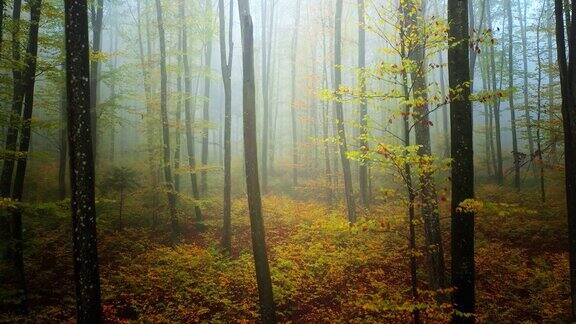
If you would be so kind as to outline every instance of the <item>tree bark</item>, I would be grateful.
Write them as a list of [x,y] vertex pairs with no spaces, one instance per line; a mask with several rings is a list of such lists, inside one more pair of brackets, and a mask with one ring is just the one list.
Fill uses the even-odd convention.
[[[212,42],[212,35],[210,35],[210,39],[205,43],[205,63],[206,71],[204,81],[204,93],[203,116],[203,123],[202,142],[201,161],[202,165],[201,176],[201,184],[200,189],[202,194],[206,195],[208,189],[207,174],[207,167],[209,159],[209,133],[210,129],[209,125],[210,121],[210,106],[211,68],[213,43]],[[205,9],[207,18],[211,15],[211,6],[212,8],[211,0],[206,0],[206,7]]]
[[[92,121],[91,129],[93,133],[92,137],[93,150],[95,161],[97,157],[98,131],[97,124],[98,119],[97,106],[99,98],[99,80],[100,66],[98,58],[90,61],[90,89],[91,95],[90,99],[91,123]],[[96,0],[91,3],[91,7],[92,39],[92,54],[98,54],[101,52],[101,43],[103,23],[103,8],[104,0]]]
[[[569,246],[570,284],[572,305],[571,306],[572,320],[576,319],[576,161],[576,100],[575,96],[576,90],[576,2],[572,1],[570,8],[571,12],[571,19],[565,22],[563,16],[563,7],[562,0],[554,0],[554,6],[555,10],[557,55],[560,74],[560,79],[562,99],[562,113],[564,137],[565,167],[565,178],[568,224]],[[568,39],[566,43],[565,26],[569,28]],[[566,52],[568,48],[568,55]]]
[[[185,8],[185,3],[181,0],[180,5],[180,16],[182,28],[182,46],[184,70],[185,100],[184,99],[185,114],[186,132],[188,163],[190,169],[191,187],[193,198],[198,201],[200,198],[198,187],[195,152],[194,148],[195,142],[195,137],[192,128],[194,117],[191,106],[192,86],[190,68],[188,58],[188,42],[187,25]],[[202,220],[202,214],[199,205],[196,203],[194,207],[194,211],[196,222],[200,223]]]
[[264,224],[263,220],[258,169],[258,162],[256,128],[256,111],[254,67],[253,27],[248,0],[238,0],[241,25],[243,56],[243,109],[244,117],[243,121],[245,165],[246,171],[246,181],[251,228],[252,244],[255,262],[260,304],[261,319],[263,323],[276,323],[275,302],[274,304],[272,285],[266,249]]
[[507,13],[508,25],[508,80],[509,100],[509,105],[511,117],[511,125],[512,139],[513,153],[514,186],[518,191],[520,188],[520,155],[518,149],[517,131],[516,122],[516,113],[514,103],[514,75],[513,60],[514,62],[513,53],[513,18],[511,6],[512,0],[505,0],[505,9]]
[[[13,175],[16,155],[16,149],[18,137],[20,120],[22,112],[23,98],[23,86],[22,73],[15,63],[12,70],[13,80],[12,107],[6,137],[5,148],[7,153],[14,154],[14,157],[5,158],[3,165],[2,172],[0,176],[0,193],[1,197],[10,197],[11,192]],[[15,0],[13,4],[13,11],[12,20],[14,25],[12,29],[12,58],[14,62],[20,62],[21,56],[20,47],[21,13],[22,0]]]
[[[358,17],[359,21],[358,38],[358,63],[359,71],[360,97],[361,102],[359,107],[360,111],[360,138],[359,142],[360,150],[363,156],[367,154],[368,150],[368,109],[366,98],[364,98],[366,90],[366,78],[364,69],[366,65],[366,54],[365,9],[365,5],[364,0],[358,0]],[[360,198],[361,203],[365,208],[369,208],[370,200],[368,189],[368,169],[367,160],[361,159],[359,166],[359,176]]]
[[219,31],[221,69],[225,96],[224,113],[224,174],[223,213],[223,224],[222,247],[228,255],[231,253],[231,123],[232,119],[231,110],[231,76],[233,52],[233,0],[229,1],[229,16],[228,57],[226,53],[226,26],[224,6],[224,0],[218,0],[219,12]]
[[342,22],[343,0],[336,0],[335,23],[335,50],[334,89],[336,97],[335,110],[337,129],[337,135],[339,142],[339,150],[344,179],[344,187],[347,210],[348,221],[353,225],[356,221],[356,214],[351,172],[350,163],[347,157],[347,146],[344,121],[343,106],[339,89],[342,83],[342,73],[341,69],[342,61]]
[[292,68],[291,73],[291,117],[292,139],[292,156],[293,154],[292,163],[292,181],[295,188],[298,184],[298,167],[299,161],[298,142],[297,125],[296,98],[296,75],[297,73],[296,62],[298,43],[298,35],[300,16],[300,8],[301,0],[297,0],[296,5],[296,16],[295,18],[291,49],[291,64]]
[[89,48],[88,25],[87,2],[83,0],[71,0],[65,2],[66,68],[68,123],[68,139],[70,151],[71,208],[73,228],[73,255],[75,274],[77,318],[78,323],[102,323],[102,314],[100,284],[98,266],[95,193],[95,177],[91,125],[89,70]]
[[167,95],[167,88],[166,51],[165,36],[162,7],[160,0],[155,0],[156,8],[158,30],[160,54],[160,74],[161,78],[160,83],[160,110],[162,127],[164,175],[165,185],[167,192],[168,204],[171,226],[171,231],[172,241],[175,242],[178,234],[178,222],[176,212],[176,196],[174,190],[174,186],[172,172],[170,142],[169,122],[168,118],[167,105],[168,100]]
[[475,314],[475,292],[474,285],[475,281],[474,256],[474,213],[470,211],[459,208],[463,201],[474,198],[473,124],[472,106],[470,100],[470,88],[464,84],[470,81],[468,46],[469,38],[468,27],[467,0],[448,0],[448,19],[450,23],[448,35],[455,42],[448,50],[449,85],[452,90],[463,86],[463,91],[458,95],[451,95],[451,108],[450,115],[451,119],[452,193],[451,210],[452,214],[451,229],[451,255],[452,285],[455,289],[453,296],[453,302],[456,311],[453,316],[453,321],[459,323],[474,323],[474,316],[462,316],[462,314]]

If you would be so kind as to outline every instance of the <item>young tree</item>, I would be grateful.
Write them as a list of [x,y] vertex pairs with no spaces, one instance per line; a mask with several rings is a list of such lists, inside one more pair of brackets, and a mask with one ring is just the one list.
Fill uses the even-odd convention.
[[[364,0],[358,0],[358,18],[359,22],[358,33],[358,60],[360,92],[360,137],[359,144],[361,152],[365,155],[368,151],[368,115],[366,98],[364,98],[366,90],[366,82],[365,71],[366,59],[365,6]],[[361,161],[359,167],[359,181],[360,197],[361,203],[365,208],[369,207],[368,174],[368,167],[365,161]]]
[[262,214],[262,208],[258,168],[257,142],[256,131],[256,104],[255,95],[254,62],[253,27],[248,0],[238,0],[240,19],[243,54],[243,116],[244,148],[246,181],[251,228],[252,243],[255,263],[260,305],[261,319],[263,323],[276,323],[275,305],[273,297],[272,285],[266,249],[264,224]]
[[[188,57],[188,39],[186,15],[186,8],[185,3],[181,0],[180,5],[180,18],[182,29],[182,47],[184,71],[185,101],[184,99],[186,132],[186,143],[188,159],[188,164],[190,169],[191,187],[193,197],[196,201],[200,199],[200,194],[198,188],[198,180],[196,169],[196,159],[194,146],[195,141],[195,137],[192,130],[192,126],[194,119],[194,113],[191,106],[192,86],[191,74]],[[202,214],[199,205],[195,204],[194,210],[195,218],[198,223],[202,221]]]
[[468,199],[474,199],[473,123],[472,105],[470,99],[470,79],[468,47],[469,43],[467,0],[448,0],[448,21],[450,22],[448,36],[454,43],[448,48],[449,85],[451,90],[450,99],[451,104],[450,113],[451,130],[452,182],[452,196],[451,209],[452,213],[451,232],[451,256],[452,285],[455,289],[453,296],[455,311],[453,321],[459,323],[474,323],[474,317],[465,315],[474,314],[475,297],[474,240],[474,212],[464,208],[460,205]]
[[[207,33],[206,37],[209,37],[204,44],[205,52],[205,61],[206,71],[204,81],[204,93],[203,116],[204,130],[202,133],[202,142],[201,161],[202,165],[201,176],[201,183],[200,190],[205,195],[208,187],[207,178],[207,172],[206,168],[208,163],[209,155],[209,129],[208,125],[210,121],[210,98],[211,76],[212,49],[213,45],[212,38],[212,21],[210,18],[210,23],[207,29]],[[206,0],[205,7],[205,11],[206,17],[211,17],[212,11],[212,4],[211,0]]]
[[518,149],[516,118],[516,113],[514,103],[514,69],[513,65],[514,61],[513,54],[513,18],[511,4],[512,0],[505,0],[505,8],[507,13],[508,25],[508,69],[509,103],[511,118],[511,125],[512,139],[513,153],[514,186],[518,191],[520,187],[520,155]]
[[228,48],[229,54],[226,53],[226,27],[224,5],[224,0],[218,0],[219,14],[219,28],[220,56],[225,98],[224,111],[224,169],[223,222],[222,247],[229,255],[231,252],[231,122],[232,118],[231,113],[231,77],[233,53],[233,0],[230,0],[229,6],[229,15]]
[[171,163],[170,137],[167,107],[167,83],[166,56],[165,31],[164,32],[163,12],[160,0],[156,0],[156,9],[158,29],[160,53],[160,74],[161,78],[160,91],[160,108],[162,128],[163,148],[163,164],[165,185],[167,190],[169,212],[170,216],[172,235],[172,240],[175,242],[178,230],[178,222],[176,212],[176,195],[174,191]]
[[291,73],[291,115],[292,137],[292,153],[293,157],[292,162],[292,178],[294,187],[298,186],[298,165],[299,161],[298,148],[297,116],[296,107],[296,89],[297,61],[296,63],[298,44],[298,35],[300,20],[300,8],[301,0],[297,0],[296,7],[293,35],[292,34],[291,55],[291,64],[292,68]]
[[[576,4],[573,0],[569,8],[565,8],[561,0],[554,0],[556,28],[556,37],[558,64],[559,68],[562,99],[562,108],[561,106],[564,134],[565,178],[568,224],[569,243],[570,282],[572,304],[571,307],[572,319],[576,319],[576,94]],[[564,21],[563,12],[569,16],[566,22]],[[569,28],[568,37],[565,34],[565,28]]]
[[[98,134],[97,125],[98,117],[97,106],[99,98],[99,85],[100,63],[98,59],[92,59],[90,62],[90,87],[91,97],[90,106],[92,127],[92,143],[94,147],[94,157],[96,158],[98,139]],[[101,44],[103,24],[104,8],[104,0],[93,0],[90,5],[90,16],[92,31],[92,54],[98,54],[101,52]]]
[[335,39],[334,43],[335,47],[334,51],[335,55],[334,82],[334,90],[336,94],[335,105],[336,123],[340,157],[341,161],[344,178],[344,186],[348,220],[353,225],[356,221],[356,214],[353,189],[352,184],[352,179],[350,167],[350,163],[347,156],[347,146],[344,121],[343,107],[341,95],[339,90],[342,83],[342,73],[341,69],[342,61],[342,22],[343,0],[336,0],[335,23]]
[[92,143],[89,76],[89,48],[87,0],[70,0],[65,2],[66,69],[68,124],[68,131],[71,189],[71,209],[73,225],[73,255],[75,274],[77,317],[78,323],[102,323],[102,315],[100,285],[98,266],[95,196],[94,184],[95,180],[93,148]]

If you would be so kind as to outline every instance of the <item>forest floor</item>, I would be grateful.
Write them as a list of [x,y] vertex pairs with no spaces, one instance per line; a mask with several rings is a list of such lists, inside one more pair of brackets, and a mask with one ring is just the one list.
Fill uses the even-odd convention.
[[[268,195],[263,199],[267,240],[278,314],[281,321],[306,322],[410,322],[412,309],[418,306],[426,322],[446,322],[451,312],[450,305],[437,305],[434,301],[434,293],[426,290],[426,274],[423,256],[419,257],[419,284],[422,298],[416,303],[411,303],[405,208],[396,196],[377,201],[356,226],[350,227],[344,219],[344,205],[331,209],[322,203],[299,200],[285,196]],[[128,207],[126,221],[129,225],[122,231],[114,230],[112,224],[116,216],[112,209],[101,208],[99,239],[100,269],[105,314],[108,322],[144,321],[149,322],[251,321],[258,318],[257,293],[250,243],[250,229],[245,199],[236,198],[233,204],[233,257],[227,258],[218,251],[221,223],[221,206],[215,202],[204,207],[205,221],[200,229],[189,215],[181,215],[183,226],[181,243],[171,248],[167,228],[152,230],[137,221],[145,217],[135,201]],[[535,196],[514,193],[494,186],[482,186],[478,196],[487,203],[478,213],[476,226],[477,300],[478,317],[481,322],[564,322],[569,315],[568,263],[566,249],[565,213],[560,198],[542,205]],[[0,298],[0,323],[18,320],[35,322],[74,321],[74,295],[69,214],[65,206],[51,203],[37,206],[26,213],[26,270],[28,282],[30,313],[24,318],[10,312],[11,285],[8,279],[9,267],[4,263],[0,268]],[[444,247],[449,267],[449,217],[443,217]],[[447,202],[442,202],[443,215],[447,215]]]

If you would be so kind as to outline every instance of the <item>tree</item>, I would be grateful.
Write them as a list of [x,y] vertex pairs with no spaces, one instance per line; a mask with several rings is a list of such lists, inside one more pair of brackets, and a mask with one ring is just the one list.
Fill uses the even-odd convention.
[[[562,114],[564,137],[565,175],[569,244],[570,286],[572,303],[571,306],[572,319],[576,319],[576,94],[576,2],[572,1],[569,9],[564,7],[561,0],[554,1],[556,27],[555,28],[556,34],[557,54],[560,77],[562,100]],[[569,19],[565,22],[563,15],[564,10]],[[568,37],[564,34],[565,27],[569,28]]]
[[453,296],[455,311],[453,321],[460,323],[474,323],[474,316],[466,316],[462,314],[474,314],[475,296],[474,282],[475,278],[474,259],[474,212],[465,208],[460,205],[467,200],[474,198],[473,124],[472,106],[470,98],[469,46],[467,0],[448,0],[448,21],[450,22],[448,36],[454,43],[448,48],[448,60],[450,95],[451,148],[452,166],[452,192],[451,211],[452,215],[451,228],[451,256],[452,285],[455,289]]
[[334,90],[336,94],[335,105],[336,123],[340,157],[342,165],[344,180],[344,188],[347,207],[347,214],[349,222],[353,225],[356,221],[356,214],[353,189],[352,184],[352,179],[350,167],[350,163],[347,156],[347,145],[345,131],[342,97],[339,90],[342,84],[342,73],[341,69],[342,61],[342,22],[343,0],[336,0],[335,23],[335,47]]
[[222,246],[226,253],[231,254],[231,123],[232,119],[231,104],[231,77],[233,53],[233,0],[230,1],[229,6],[230,11],[229,16],[228,54],[226,54],[226,33],[224,5],[224,0],[218,0],[219,12],[219,31],[221,69],[225,95],[224,116],[224,174],[223,213],[223,223]]
[[[98,139],[97,118],[98,120],[97,106],[99,98],[99,85],[100,63],[98,59],[92,59],[90,62],[90,86],[91,98],[90,105],[92,128],[93,133],[92,136],[92,143],[94,146],[94,153],[96,158]],[[102,37],[104,0],[93,0],[90,5],[90,16],[92,28],[92,54],[99,54],[101,51],[101,41]]]
[[513,18],[511,6],[512,0],[505,0],[508,23],[508,74],[509,98],[509,105],[511,117],[511,125],[512,139],[513,153],[514,186],[518,191],[520,187],[520,155],[518,149],[516,119],[516,115],[514,103],[514,69],[513,64],[514,60],[513,55]]
[[[365,5],[364,0],[358,0],[358,17],[359,21],[358,36],[358,60],[360,91],[360,138],[359,143],[360,149],[365,155],[368,151],[368,115],[366,98],[364,98],[366,90],[366,79],[365,75],[366,55],[365,14]],[[369,205],[368,178],[368,167],[365,161],[360,161],[359,170],[359,183],[361,204],[367,208]]]
[[[196,201],[200,199],[200,194],[198,188],[196,165],[196,160],[194,147],[195,137],[192,128],[194,117],[194,113],[191,107],[192,85],[190,68],[188,58],[188,38],[185,5],[181,0],[180,4],[180,17],[182,29],[182,47],[184,70],[184,75],[185,97],[184,103],[185,111],[185,127],[187,144],[186,142],[188,160],[188,164],[190,169],[191,187],[193,197]],[[199,206],[197,203],[194,208],[195,218],[198,223],[202,221],[202,214]]]
[[[12,70],[13,82],[12,105],[8,129],[6,133],[6,137],[5,148],[7,152],[15,153],[17,144],[19,130],[18,125],[22,112],[23,96],[22,72],[17,63]],[[13,11],[12,18],[13,24],[11,36],[12,38],[12,58],[14,62],[19,62],[21,59],[19,35],[21,27],[21,19],[22,0],[15,0],[13,4]],[[15,158],[6,158],[3,163],[2,172],[0,176],[0,193],[1,197],[10,197],[15,162]]]
[[114,167],[105,175],[101,185],[102,189],[107,192],[113,191],[119,195],[119,210],[117,226],[119,230],[123,230],[123,209],[125,200],[125,196],[127,192],[138,187],[138,175],[135,171],[125,167]]
[[253,27],[248,0],[238,0],[238,4],[241,26],[241,34],[243,53],[243,116],[244,148],[246,181],[251,228],[251,233],[260,304],[261,319],[263,323],[276,323],[275,305],[273,297],[272,285],[266,249],[264,223],[263,223],[258,166],[256,127],[256,104],[255,95],[254,62]]
[[[203,107],[203,120],[205,129],[202,134],[202,144],[201,161],[202,165],[201,176],[201,184],[200,189],[203,194],[206,194],[208,185],[207,182],[207,172],[206,168],[208,163],[209,153],[209,129],[208,125],[210,121],[210,94],[211,78],[210,74],[211,70],[212,54],[212,49],[213,45],[212,38],[212,20],[210,19],[210,23],[208,29],[208,35],[209,39],[204,43],[205,53],[205,60],[206,72],[204,80],[204,95],[205,99]],[[212,8],[211,0],[206,0],[205,7],[205,13],[207,17],[211,16],[211,6]]]
[[292,162],[292,178],[294,187],[298,186],[298,165],[299,161],[298,150],[297,116],[296,107],[296,77],[297,71],[296,67],[297,62],[296,62],[298,43],[298,33],[300,21],[300,8],[301,0],[297,0],[296,5],[296,14],[294,24],[294,29],[292,37],[291,52],[291,64],[292,68],[291,73],[291,116],[292,138],[292,153],[293,157]]
[[87,1],[83,0],[70,0],[65,2],[66,69],[68,124],[68,139],[70,152],[71,208],[73,227],[73,255],[75,274],[77,318],[78,323],[102,323],[101,295],[98,265],[95,194],[94,186],[95,178],[91,125],[89,74],[89,47]]
[[160,53],[160,72],[161,78],[160,91],[160,108],[162,128],[163,148],[163,164],[165,185],[167,190],[169,212],[170,216],[172,235],[172,240],[175,242],[178,230],[178,222],[176,212],[176,195],[174,191],[173,178],[172,178],[170,141],[169,124],[167,108],[167,81],[166,58],[166,52],[165,35],[163,19],[163,12],[160,0],[156,0],[156,9],[158,29]]

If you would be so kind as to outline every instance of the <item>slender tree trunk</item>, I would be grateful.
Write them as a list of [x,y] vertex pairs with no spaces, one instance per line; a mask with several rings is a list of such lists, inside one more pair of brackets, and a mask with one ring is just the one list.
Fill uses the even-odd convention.
[[[10,197],[15,161],[20,119],[21,118],[23,101],[23,86],[22,73],[17,64],[14,64],[14,68],[12,69],[13,81],[12,106],[11,113],[9,120],[9,124],[6,136],[5,149],[7,153],[14,154],[14,157],[5,158],[3,165],[2,172],[0,176],[0,195],[5,198]],[[20,21],[22,0],[15,0],[13,4],[13,12],[12,19],[13,23],[12,32],[12,60],[19,63],[21,58],[20,47],[20,37],[21,23]]]
[[[493,108],[495,132],[496,152],[497,163],[496,176],[497,183],[500,185],[504,185],[504,173],[503,166],[502,145],[501,138],[500,105],[501,103],[499,98],[495,98],[495,102],[493,104]],[[497,85],[495,56],[494,43],[490,41],[490,55],[490,71],[492,88],[493,92],[501,89]],[[492,20],[492,9],[490,0],[487,0],[487,17],[489,30],[493,31]]]
[[[452,285],[455,289],[453,296],[453,301],[456,311],[453,316],[453,322],[462,323],[474,323],[474,316],[462,316],[462,314],[474,314],[475,307],[474,230],[474,213],[470,211],[459,208],[463,201],[474,198],[473,124],[472,106],[470,100],[470,88],[464,85],[463,91],[457,95],[451,95],[451,122],[452,190],[451,255]],[[449,85],[451,89],[455,89],[470,81],[468,46],[469,35],[468,28],[467,0],[448,0],[448,21],[451,22],[447,36],[455,42],[448,50]]]
[[440,69],[439,73],[440,75],[439,79],[441,90],[442,101],[446,101],[447,103],[442,109],[442,117],[444,148],[444,157],[450,157],[450,143],[449,106],[446,90],[445,72],[444,65],[443,52],[439,51],[438,55],[439,57],[439,61]]
[[[156,227],[157,217],[158,195],[156,191],[158,186],[158,179],[154,154],[154,133],[155,126],[153,122],[153,113],[151,105],[151,82],[149,72],[151,61],[151,51],[150,36],[147,32],[147,59],[145,56],[142,35],[142,22],[141,15],[140,0],[136,0],[137,8],[138,39],[140,62],[142,70],[143,80],[143,86],[145,94],[146,120],[146,135],[149,164],[150,179],[153,187],[152,212],[152,226]],[[146,19],[146,28],[148,32],[148,19]]]
[[341,69],[342,61],[342,22],[343,0],[336,0],[335,23],[335,55],[334,88],[336,95],[335,109],[337,129],[337,134],[339,142],[339,150],[344,178],[344,186],[348,221],[353,225],[356,221],[356,214],[350,163],[347,157],[347,145],[345,131],[343,107],[339,90],[342,83],[342,73]]
[[244,117],[243,121],[245,166],[246,170],[246,180],[251,228],[252,243],[255,263],[260,305],[261,319],[263,323],[276,323],[275,305],[273,297],[272,285],[266,249],[264,224],[262,214],[258,168],[257,142],[256,131],[256,110],[254,68],[253,27],[248,0],[238,0],[241,25],[243,56],[243,107]]
[[[553,58],[556,55],[553,53],[552,40],[553,32],[547,32],[547,52],[548,60],[547,58],[548,74],[548,114],[549,122],[553,122],[555,120],[555,116],[556,110],[554,96],[555,96],[554,87],[554,77],[555,69],[552,68],[554,63]],[[553,164],[558,164],[558,140],[559,135],[553,129],[549,135],[550,141],[550,159]],[[550,30],[554,30],[554,18],[550,17],[548,27]]]
[[262,172],[261,170],[262,178],[262,188],[265,193],[267,191],[268,183],[268,151],[269,129],[269,124],[270,120],[269,113],[269,74],[268,70],[269,66],[268,59],[269,61],[267,46],[271,39],[267,39],[267,0],[261,0],[261,14],[262,24],[261,32],[262,54],[262,58],[261,69],[263,106],[262,109],[263,113],[262,130],[262,149],[261,154]]
[[[97,155],[98,134],[97,121],[98,117],[97,108],[99,97],[99,79],[100,65],[98,60],[91,60],[90,65],[90,89],[91,95],[90,99],[91,123],[92,121],[91,129],[93,133],[92,136],[92,143],[94,147],[93,152],[96,161]],[[97,54],[101,52],[101,43],[103,24],[103,10],[104,0],[96,0],[91,3],[92,43],[92,53]]]
[[[329,204],[332,204],[333,197],[333,193],[332,189],[333,187],[332,176],[331,161],[330,160],[332,155],[329,142],[329,112],[330,108],[328,102],[324,102],[322,113],[323,137],[324,146],[325,164],[325,168],[327,191],[327,199]],[[327,64],[328,60],[326,33],[325,27],[323,22],[322,30],[323,50],[323,78],[324,88],[326,89],[330,88],[328,70]]]
[[[16,201],[22,201],[24,188],[24,183],[31,136],[31,123],[34,101],[34,94],[36,75],[38,44],[38,34],[41,9],[41,0],[29,0],[30,12],[30,24],[26,54],[26,67],[22,76],[24,102],[22,132],[20,137],[19,152],[25,155],[18,160],[12,195],[12,199]],[[12,244],[14,261],[22,294],[21,307],[25,312],[27,308],[27,292],[24,267],[23,232],[22,213],[21,209],[16,209],[11,212],[11,224]]]
[[[572,1],[570,8],[571,12],[571,19],[564,23],[563,14],[563,7],[562,0],[554,0],[555,5],[556,37],[558,63],[560,74],[560,78],[562,98],[562,115],[564,135],[565,169],[565,179],[568,223],[569,247],[570,280],[572,307],[571,306],[572,320],[576,319],[576,161],[576,75],[576,2]],[[569,27],[568,40],[566,45],[565,26]],[[568,7],[564,10],[568,11]]]
[[[408,57],[418,68],[411,74],[413,99],[423,103],[411,111],[414,118],[416,144],[420,146],[418,152],[419,156],[424,157],[423,161],[428,161],[432,153],[431,148],[429,112],[427,92],[425,46],[422,40],[425,35],[421,35],[420,21],[424,19],[421,6],[414,2],[406,2],[404,10],[404,36],[418,40],[408,50]],[[440,224],[439,208],[433,176],[428,170],[428,166],[422,165],[423,171],[420,176],[420,193],[422,204],[422,216],[424,220],[424,227],[429,273],[429,280],[431,288],[435,290],[446,288],[444,257]]]
[[224,6],[224,0],[218,0],[219,12],[219,28],[220,54],[222,74],[225,95],[224,116],[224,170],[223,219],[222,247],[227,254],[231,254],[231,123],[232,119],[231,104],[231,75],[233,52],[233,0],[229,1],[229,15],[228,58],[226,52],[226,26]]
[[[366,98],[364,98],[366,90],[366,78],[365,73],[366,57],[365,12],[365,5],[364,0],[358,0],[358,15],[359,19],[358,40],[358,57],[359,79],[361,95],[360,112],[360,138],[359,142],[360,150],[364,156],[368,151],[368,110]],[[367,161],[363,159],[359,166],[359,176],[360,198],[361,203],[365,208],[369,208],[370,200],[368,189],[368,168]]]
[[[210,104],[211,72],[212,52],[213,46],[212,39],[212,35],[210,35],[210,39],[205,43],[205,63],[206,71],[204,81],[204,93],[203,116],[203,123],[202,142],[201,161],[202,165],[201,176],[201,184],[200,189],[202,194],[206,195],[208,189],[207,174],[207,167],[209,159],[209,133],[210,129],[209,125],[210,121]],[[211,16],[212,4],[211,0],[206,0],[206,7],[205,9],[207,18]]]
[[160,74],[161,78],[160,103],[160,110],[162,127],[164,176],[165,184],[167,192],[168,204],[171,226],[171,231],[172,241],[175,242],[178,234],[178,221],[176,213],[176,196],[174,190],[174,186],[172,172],[170,142],[169,122],[167,109],[168,99],[167,97],[168,85],[166,65],[166,53],[165,36],[162,7],[160,0],[155,0],[157,19],[159,40],[160,56]]
[[176,115],[175,145],[174,160],[174,168],[175,172],[174,179],[175,188],[176,192],[180,192],[180,177],[181,151],[181,141],[182,109],[183,94],[182,87],[182,72],[183,67],[182,52],[182,33],[180,30],[179,37],[179,51],[177,59],[177,92]]
[[[196,160],[194,147],[195,143],[195,137],[192,128],[194,118],[194,114],[192,110],[191,103],[192,89],[191,74],[188,57],[188,41],[186,13],[185,11],[186,7],[184,2],[180,2],[180,15],[182,30],[182,48],[184,68],[185,100],[184,99],[185,115],[186,131],[188,163],[190,169],[191,187],[193,198],[198,201],[200,198],[200,194],[198,189],[198,185],[196,165]],[[196,202],[194,209],[195,219],[199,224],[202,220],[202,214],[199,206]]]
[[519,19],[521,30],[521,40],[523,51],[522,50],[523,72],[523,86],[524,108],[524,115],[526,123],[526,127],[530,159],[535,159],[534,151],[534,141],[532,131],[532,121],[530,112],[529,101],[528,63],[528,54],[527,25],[527,13],[526,15],[527,7],[527,1],[523,1],[523,9],[519,1],[518,4]]
[[295,188],[298,184],[298,166],[299,162],[298,141],[297,127],[296,96],[296,78],[297,70],[296,68],[297,64],[296,60],[298,47],[298,33],[300,21],[300,8],[301,0],[297,0],[296,5],[296,16],[294,24],[291,53],[291,62],[292,66],[291,75],[291,117],[292,139],[292,153],[293,157],[292,162],[293,163],[292,170],[292,181]]
[[513,64],[514,60],[513,55],[513,18],[511,6],[512,0],[505,0],[505,3],[508,21],[508,88],[510,92],[509,95],[509,105],[511,117],[511,125],[512,139],[513,153],[514,186],[518,191],[520,188],[520,153],[518,150],[517,129],[516,124],[516,112],[514,104],[514,71]]
[[89,45],[87,3],[83,0],[71,0],[65,2],[66,68],[68,123],[68,139],[70,152],[71,208],[73,228],[73,255],[75,274],[77,319],[78,323],[102,323],[102,315],[100,285],[98,266],[96,219],[94,158],[93,153],[91,125],[89,70]]
[[544,173],[545,175],[542,147],[541,129],[542,127],[542,64],[540,45],[541,19],[546,12],[545,8],[550,3],[547,1],[543,4],[536,29],[536,45],[537,67],[537,116],[536,141],[537,149],[535,155],[535,159],[537,163],[539,174],[540,190],[542,203],[546,202],[545,180]]

